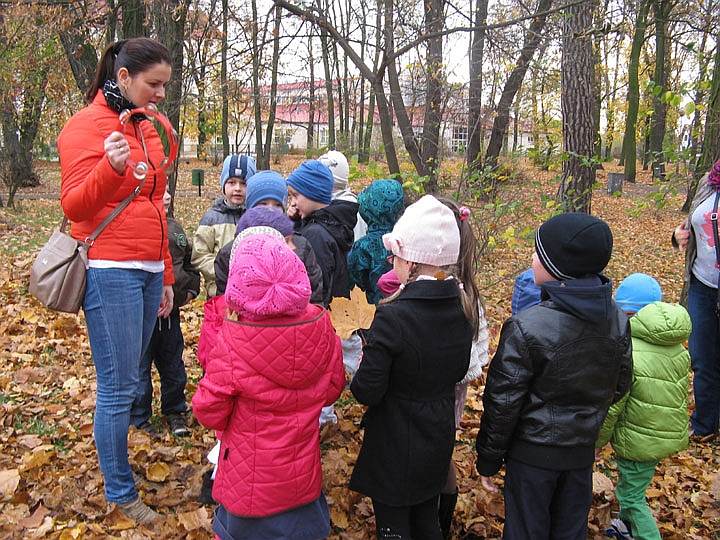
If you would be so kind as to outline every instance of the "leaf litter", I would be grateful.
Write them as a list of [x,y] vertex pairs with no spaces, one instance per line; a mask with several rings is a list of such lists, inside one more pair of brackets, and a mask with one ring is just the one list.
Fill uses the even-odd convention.
[[[92,436],[92,423],[95,395],[95,376],[82,315],[57,314],[42,308],[27,292],[27,275],[36,249],[43,243],[61,217],[58,201],[40,200],[24,203],[20,214],[0,208],[0,372],[0,519],[0,538],[51,538],[64,540],[94,538],[211,538],[212,509],[197,502],[202,473],[209,468],[205,456],[213,443],[213,434],[194,423],[191,437],[180,439],[165,433],[159,442],[132,428],[129,438],[129,456],[141,495],[165,517],[151,528],[140,527],[106,504]],[[610,223],[615,237],[614,255],[606,274],[616,282],[631,272],[646,272],[658,278],[668,301],[678,301],[682,285],[683,256],[670,247],[669,237],[673,228],[685,217],[678,211],[683,201],[676,195],[663,208],[646,208],[636,217],[632,212],[652,188],[648,175],[642,175],[623,197],[608,197],[601,188],[594,191],[593,212]],[[529,266],[532,247],[520,231],[534,229],[553,208],[540,195],[554,193],[557,185],[553,175],[525,167],[520,180],[508,181],[502,187],[504,200],[521,200],[521,205],[504,219],[488,220],[481,204],[473,206],[474,218],[493,235],[494,248],[483,256],[477,279],[484,297],[494,351],[503,319],[510,315],[510,296],[515,275]],[[694,539],[716,538],[720,529],[720,454],[715,444],[693,444],[689,449],[661,462],[647,495],[664,539]],[[322,442],[324,485],[333,523],[332,539],[374,539],[374,519],[370,500],[346,488],[362,440],[359,425],[363,409],[346,390],[336,406],[340,428]],[[501,538],[504,507],[501,495],[483,491],[475,467],[474,443],[482,411],[482,378],[471,385],[462,429],[458,431],[454,460],[458,469],[459,495],[454,524],[454,538]],[[600,538],[617,505],[612,488],[617,476],[612,452],[606,447],[595,467],[589,538]],[[189,400],[202,373],[194,357],[202,318],[202,299],[198,299],[182,310]],[[190,235],[213,195],[208,193],[202,198],[186,196],[176,200],[176,216]],[[358,297],[343,307],[345,326],[365,326],[370,311]],[[600,184],[606,172],[599,171]]]

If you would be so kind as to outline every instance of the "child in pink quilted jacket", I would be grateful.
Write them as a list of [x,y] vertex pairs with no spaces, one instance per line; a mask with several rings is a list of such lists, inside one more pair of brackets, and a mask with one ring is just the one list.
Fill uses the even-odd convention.
[[282,239],[260,234],[241,239],[232,255],[225,299],[229,315],[225,319],[206,363],[206,372],[193,399],[193,413],[205,427],[220,431],[220,456],[212,497],[220,504],[213,525],[214,533],[223,540],[258,539],[322,539],[330,533],[329,511],[322,490],[318,417],[322,406],[332,403],[339,397],[345,382],[341,347],[327,313],[322,307],[310,304],[311,287],[303,264]]

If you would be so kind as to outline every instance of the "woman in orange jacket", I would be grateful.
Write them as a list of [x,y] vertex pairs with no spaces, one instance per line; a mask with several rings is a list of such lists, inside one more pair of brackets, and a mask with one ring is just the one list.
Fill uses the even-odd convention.
[[[117,504],[124,513],[139,523],[149,523],[159,516],[139,498],[128,459],[127,441],[131,407],[137,390],[139,362],[148,343],[158,316],[168,317],[173,305],[173,269],[168,248],[167,223],[163,206],[166,177],[160,166],[165,157],[162,142],[152,123],[143,116],[136,115],[122,128],[119,121],[120,111],[156,104],[164,98],[166,83],[171,79],[171,59],[167,49],[156,41],[145,38],[134,38],[117,42],[106,49],[98,65],[95,79],[86,96],[88,105],[69,120],[58,138],[61,172],[61,206],[72,224],[71,233],[75,239],[85,240],[113,210],[140,185],[138,195],[103,231],[90,247],[86,291],[83,306],[97,379],[94,437],[108,501]],[[129,160],[148,163],[149,170],[143,183],[134,176]]]

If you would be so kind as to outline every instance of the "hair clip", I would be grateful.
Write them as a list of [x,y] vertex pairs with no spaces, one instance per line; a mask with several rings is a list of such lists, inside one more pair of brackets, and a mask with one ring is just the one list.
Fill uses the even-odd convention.
[[466,221],[471,214],[471,213],[470,209],[465,206],[463,206],[459,208],[459,218],[461,222],[462,222]]

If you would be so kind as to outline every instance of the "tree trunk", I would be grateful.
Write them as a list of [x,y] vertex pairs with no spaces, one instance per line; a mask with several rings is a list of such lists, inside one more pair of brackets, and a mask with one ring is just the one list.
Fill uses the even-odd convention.
[[252,19],[251,23],[251,44],[253,52],[252,57],[252,73],[251,78],[252,82],[253,98],[254,116],[256,159],[257,164],[264,163],[263,149],[262,116],[262,108],[260,82],[260,50],[258,42],[258,22],[257,5],[256,0],[251,0]]
[[[357,140],[358,162],[362,151],[364,129],[365,95],[365,83],[364,79],[360,78],[359,83],[359,99],[357,117]],[[367,27],[365,23],[360,25],[361,34],[360,53],[361,61],[365,62],[365,53],[367,45]],[[361,17],[364,22],[367,18],[367,13],[366,4],[363,2],[360,7],[362,12]]]
[[[700,111],[696,109],[693,115],[693,119],[690,128],[690,159],[693,166],[693,173],[689,178],[685,201],[682,208],[682,212],[689,212],[692,201],[697,188],[699,177],[696,172],[699,164],[699,158],[696,157],[698,150],[698,143],[701,120],[701,116]],[[695,93],[693,101],[696,104],[700,104],[704,99],[704,88],[702,84],[706,79],[709,62],[709,56],[705,54],[712,18],[708,15],[706,25],[704,28],[699,51],[699,55],[700,59]]]
[[[617,93],[617,83],[619,68],[619,60],[621,47],[618,41],[616,48],[615,60],[614,63],[615,69],[614,69],[612,85],[609,82],[609,77],[606,76],[607,96],[608,94],[607,105],[607,126],[606,135],[605,158],[608,161],[611,157],[612,147],[614,143],[615,117],[615,110],[616,106],[615,102]],[[606,46],[605,56],[608,57],[608,51]]]
[[[496,167],[498,158],[506,138],[509,121],[509,111],[515,97],[521,86],[529,64],[542,38],[542,32],[547,19],[547,14],[534,17],[525,35],[524,42],[517,63],[506,82],[498,104],[492,130],[485,157],[486,166]],[[540,0],[536,9],[536,14],[547,12],[551,8],[552,0]]]
[[280,7],[275,7],[275,17],[273,31],[273,51],[271,65],[271,78],[270,99],[267,126],[266,125],[265,146],[262,167],[258,168],[270,169],[271,147],[273,140],[273,134],[277,100],[278,69],[279,55],[280,32],[282,11]]
[[230,155],[229,132],[229,108],[228,91],[227,68],[228,36],[228,0],[222,0],[222,31],[221,54],[221,71],[220,76],[222,109],[221,116],[221,132],[223,148],[223,156]]
[[[383,142],[389,171],[392,176],[399,177],[400,173],[400,168],[394,142],[392,117],[384,91],[382,80],[382,76],[378,76],[374,83],[374,94],[376,99],[380,120],[380,124]],[[366,137],[368,136],[366,131]]]
[[314,146],[315,118],[315,72],[313,48],[313,35],[311,29],[308,36],[308,46],[309,62],[310,80],[308,114],[308,121],[307,138],[306,151],[311,151]]
[[[397,123],[406,149],[418,175],[426,178],[429,173],[422,158],[421,151],[413,131],[411,121],[408,115],[403,99],[403,94],[400,85],[397,70],[396,59],[392,59],[387,66],[390,94]],[[388,55],[394,50],[394,4],[393,0],[385,0],[384,4],[385,22],[385,50]],[[382,109],[378,101],[379,110],[382,115]],[[381,99],[378,94],[375,99]]]
[[142,37],[146,36],[145,16],[145,4],[144,0],[123,0],[122,5],[122,31],[124,39],[135,37]]
[[469,179],[475,178],[482,167],[481,145],[483,136],[482,113],[482,71],[486,30],[480,27],[486,26],[489,0],[477,0],[474,23],[477,29],[471,35],[472,42],[470,51],[469,60],[468,119],[468,139],[466,155]]
[[[161,42],[166,43],[169,49],[172,61],[172,77],[167,86],[165,98],[161,104],[176,133],[180,133],[180,118],[183,101],[183,85],[184,75],[183,70],[184,50],[183,46],[186,18],[189,0],[166,0],[155,4],[158,20],[158,36]],[[176,188],[179,159],[177,159],[173,167],[173,172],[168,179],[168,188],[173,197],[169,214],[173,216],[174,204],[174,196]]]
[[653,166],[664,164],[665,160],[663,150],[663,144],[666,128],[667,103],[662,99],[664,93],[667,89],[668,76],[667,71],[668,65],[668,44],[667,27],[672,5],[670,0],[654,0],[653,5],[655,24],[655,37],[656,49],[655,70],[653,98],[653,112],[651,123],[649,145],[649,152]]
[[514,115],[513,122],[513,134],[512,153],[516,152],[518,148],[518,122],[520,111],[520,97],[519,95],[515,101],[513,115]]
[[627,182],[635,182],[637,153],[636,144],[636,127],[640,97],[638,73],[641,50],[644,42],[648,11],[651,0],[640,0],[632,43],[628,67],[628,83],[626,123],[623,141],[624,175]]
[[[421,144],[421,159],[428,179],[425,185],[428,192],[433,193],[437,192],[437,181],[438,155],[440,144],[440,133],[442,117],[442,89],[444,80],[443,63],[443,37],[434,37],[426,41],[427,50],[425,66],[426,84],[424,117]],[[425,11],[424,24],[424,32],[429,33],[441,32],[444,26],[444,0],[424,0]]]
[[67,6],[67,16],[66,23],[58,34],[77,86],[81,94],[85,94],[93,81],[98,60],[97,54],[92,44],[88,29],[84,22],[84,15],[78,7],[72,3]]
[[[358,157],[358,163],[366,163],[369,161],[370,149],[374,124],[375,106],[376,98],[374,89],[371,84],[370,93],[365,131]],[[376,10],[376,19],[375,51],[373,67],[373,73],[377,73],[380,60],[382,29],[382,11],[379,4]]]
[[[328,37],[327,31],[322,27],[320,33],[321,49],[325,79],[326,105],[328,132],[327,148],[331,149],[335,149],[336,144],[335,137],[335,119],[334,92],[330,62],[330,55]],[[327,2],[323,8],[321,0],[317,0],[317,8],[322,12],[327,13]]]
[[106,37],[105,41],[107,47],[114,42],[116,37],[117,25],[117,6],[115,0],[107,0],[107,4],[108,10],[106,20]]
[[568,156],[563,165],[563,173],[559,196],[562,205],[565,211],[590,213],[591,209],[592,186],[595,180],[595,167],[592,162],[595,139],[593,84],[595,73],[592,38],[589,31],[592,26],[593,5],[589,2],[567,8],[563,22],[563,34],[561,76],[561,101],[564,150]]
[[[695,178],[698,179],[704,175],[720,157],[720,47],[716,47],[715,54],[711,88],[708,101],[702,149],[702,153],[695,171]],[[720,38],[720,32],[715,35],[716,43]]]

